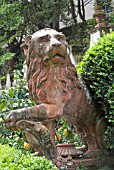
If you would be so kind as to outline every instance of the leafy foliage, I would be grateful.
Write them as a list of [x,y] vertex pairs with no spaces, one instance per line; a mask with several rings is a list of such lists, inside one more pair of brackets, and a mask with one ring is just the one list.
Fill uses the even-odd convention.
[[21,150],[16,149],[15,147],[11,147],[8,145],[1,145],[0,143],[0,169],[5,170],[39,170],[43,169],[48,170],[57,170],[57,169],[52,163],[52,162],[43,157],[38,157],[34,156],[28,152],[24,152]]
[[[64,17],[66,12],[68,8],[68,0],[58,1],[57,2],[52,0],[48,1],[49,0],[39,1],[41,0],[28,1],[24,1],[20,0],[20,1],[15,0],[11,1],[7,0],[2,0],[0,3],[0,53],[2,56],[0,59],[0,65],[4,65],[6,61],[10,59],[14,59],[14,63],[19,60],[22,56],[20,55],[21,51],[20,49],[20,45],[26,36],[32,34],[36,31],[45,27],[50,27],[54,28],[54,24],[56,27],[56,22],[58,22],[61,14],[62,18],[68,18],[66,17],[68,16]],[[17,67],[20,68],[20,66]]]
[[32,104],[34,103],[30,100],[29,96],[28,89],[26,82],[26,80],[24,79],[20,79],[20,75],[21,76],[23,75],[18,71],[14,72],[14,81],[13,84],[15,85],[8,90],[3,90],[2,92],[2,96],[0,96],[0,110],[6,114],[11,110],[14,110],[18,108],[22,108],[30,106],[34,105]]
[[[22,76],[21,72],[17,71],[14,71],[14,86],[12,87],[8,90],[4,90],[2,91],[2,95],[0,97],[0,117],[4,119],[5,116],[12,110],[13,110],[30,106],[33,106],[34,104],[34,102],[30,100],[28,90],[27,84],[25,79],[21,79],[22,77]],[[12,132],[5,127],[3,122],[1,122],[0,125],[0,138],[1,136],[0,142],[5,143],[9,143],[13,145],[20,144],[22,144],[23,140],[20,139],[21,132]]]
[[[1,48],[0,50],[2,53],[2,57],[0,59],[0,65],[4,65],[5,61],[12,59],[17,52],[16,46],[18,46],[15,44],[18,44],[21,39],[22,30],[23,18],[19,9],[20,9],[21,5],[19,2],[18,4],[15,0],[12,4],[10,1],[5,0],[4,2],[0,2],[0,35],[0,44]],[[14,47],[15,49],[12,48]],[[20,40],[18,40],[19,38]]]
[[114,129],[114,32],[111,31],[111,32],[99,39],[98,41],[93,47],[88,50],[87,50],[86,54],[83,59],[80,63],[77,69],[80,73],[85,81],[91,92],[94,99],[96,99],[102,106],[102,108],[105,112],[105,116],[112,127],[109,127],[109,128],[106,133],[107,134],[108,146],[110,148],[114,147],[113,141]]
[[79,147],[83,145],[83,144],[76,133],[74,127],[72,126],[66,121],[62,119],[60,119],[57,123],[56,129],[56,133],[55,140],[56,144],[65,143],[74,143],[76,147]]
[[76,168],[76,170],[88,170],[88,168],[86,167],[81,163],[79,167]]
[[110,122],[114,122],[114,32],[112,32],[108,34],[103,36],[103,38],[100,38],[96,44],[86,52],[86,54],[83,59],[79,66],[78,70],[81,74],[86,82],[86,83],[90,89],[93,95],[93,98],[99,100],[99,104],[100,102],[102,104],[102,108],[105,110],[106,116],[109,121]]
[[[8,44],[12,42],[15,38],[15,37],[19,37],[21,32],[21,29],[20,31],[19,26],[20,28],[23,22],[23,19],[19,10],[20,6],[20,3],[18,3],[15,1],[12,3],[7,1],[5,2],[1,2],[0,9],[0,20],[1,34],[0,39],[1,45],[3,40],[4,42],[4,44]],[[18,28],[18,31],[17,29]]]
[[[70,44],[78,46],[77,49],[81,49],[78,51],[83,51],[83,54],[88,47],[89,41],[89,31],[90,27],[94,28],[94,21],[90,24],[84,22],[84,24],[80,26],[77,21],[78,16],[80,16],[81,18],[79,11],[82,12],[78,9],[83,9],[79,4],[80,1],[77,1],[78,5],[73,2],[74,1],[66,0],[59,1],[51,0],[42,0],[44,1],[38,0],[25,0],[27,1],[19,0],[20,1],[15,0],[11,1],[7,0],[2,0],[0,3],[0,53],[2,56],[0,59],[0,65],[4,65],[5,61],[6,61],[15,57],[14,63],[21,57],[20,52],[21,54],[20,45],[24,39],[28,34],[32,34],[36,31],[45,27],[50,27],[55,29],[59,29],[59,22],[62,21],[66,26],[67,27],[71,26],[70,33]],[[109,0],[106,0],[102,2],[102,5],[107,3],[108,6],[111,4],[107,2]],[[91,2],[87,0],[85,4],[84,2],[84,9],[85,11],[85,5]],[[111,17],[112,22],[114,18],[111,14]]]
[[106,6],[106,5],[110,6],[111,4],[111,0],[97,0],[96,3],[96,5]]
[[[67,36],[68,38],[69,43],[73,48],[74,46],[74,50],[72,49],[74,52],[75,53],[77,54],[78,53],[82,55],[84,55],[86,50],[89,48],[90,42],[90,32],[94,29],[95,25],[95,20],[94,18],[89,20],[86,22],[86,26],[85,23],[78,23],[78,26],[76,27],[71,28],[73,29],[72,35],[70,31],[69,33],[69,36]],[[77,35],[76,33],[77,31]]]
[[0,57],[0,65],[4,65],[6,61],[12,59],[14,57],[15,53],[8,52],[6,53]]
[[108,126],[107,130],[105,134],[105,139],[107,146],[108,149],[112,150],[113,153],[114,145],[114,126],[110,127],[112,126]]

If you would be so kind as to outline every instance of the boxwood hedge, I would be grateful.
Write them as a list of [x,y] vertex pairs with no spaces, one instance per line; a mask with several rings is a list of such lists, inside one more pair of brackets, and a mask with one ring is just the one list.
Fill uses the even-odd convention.
[[106,132],[106,140],[108,145],[107,145],[110,149],[114,148],[114,139],[113,141],[114,135],[114,32],[112,31],[109,32],[111,33],[106,34],[101,38],[99,38],[97,42],[94,46],[87,50],[86,54],[85,55],[82,60],[77,67],[78,72],[80,73],[91,92],[93,98],[95,99],[101,104],[102,108],[105,112],[105,116],[107,119],[109,123],[108,125],[109,125]]
[[57,170],[57,168],[53,165],[51,161],[46,159],[47,158],[42,157],[34,156],[28,152],[24,152],[21,150],[16,149],[15,147],[11,147],[8,145],[4,145],[0,144],[0,169],[3,170]]
[[79,71],[86,83],[88,87],[89,87],[94,99],[97,99],[98,102],[102,104],[102,108],[105,111],[108,121],[114,123],[114,32],[111,31],[111,32],[105,35],[101,38],[99,38],[98,42],[92,47],[91,48],[87,50],[86,54],[83,58],[79,65],[77,70]]

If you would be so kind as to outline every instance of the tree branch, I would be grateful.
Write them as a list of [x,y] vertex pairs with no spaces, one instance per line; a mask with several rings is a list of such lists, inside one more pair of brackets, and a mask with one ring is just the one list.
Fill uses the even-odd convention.
[[71,8],[72,17],[74,21],[75,25],[77,25],[77,17],[75,11],[75,5],[73,0],[70,0]]
[[81,0],[82,1],[82,5],[81,6],[80,0],[78,0],[78,11],[79,15],[83,22],[86,22],[85,17],[85,13],[84,2],[85,1]]

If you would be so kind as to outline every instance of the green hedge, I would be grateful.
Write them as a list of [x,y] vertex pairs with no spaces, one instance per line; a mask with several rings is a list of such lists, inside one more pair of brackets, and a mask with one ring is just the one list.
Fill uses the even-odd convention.
[[28,152],[24,153],[24,152],[13,147],[11,147],[8,145],[1,145],[0,143],[0,170],[57,170],[57,168],[53,165],[51,161],[44,158],[45,157],[40,157],[34,156]]
[[80,63],[78,67],[78,70],[82,76],[85,81],[87,85],[90,89],[94,99],[97,99],[98,102],[101,103],[102,107],[104,110],[106,114],[106,119],[107,117],[108,121],[114,123],[114,32],[111,32],[99,39],[97,43],[91,48],[87,50],[86,54],[83,59]]
[[111,32],[99,39],[97,43],[94,46],[87,50],[86,54],[83,58],[82,60],[77,67],[78,72],[79,72],[85,81],[86,84],[90,90],[93,98],[98,101],[101,105],[101,107],[105,112],[105,116],[107,119],[109,123],[108,125],[109,125],[106,132],[105,139],[107,144],[107,148],[111,149],[114,148],[114,139],[113,141],[114,135],[114,32],[111,31]]

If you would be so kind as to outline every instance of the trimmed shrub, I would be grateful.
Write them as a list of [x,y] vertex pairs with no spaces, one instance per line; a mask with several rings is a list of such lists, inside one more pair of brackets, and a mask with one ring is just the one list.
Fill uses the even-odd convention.
[[113,122],[114,124],[114,32],[110,32],[109,34],[105,35],[101,38],[98,41],[93,47],[87,50],[86,54],[83,59],[80,63],[78,67],[78,70],[79,72],[82,76],[90,90],[94,99],[97,99],[98,102],[102,104],[102,108],[105,112],[106,114],[106,118],[107,118],[109,122]]
[[[108,139],[112,138],[111,143],[108,141],[109,148],[113,148],[114,146],[113,140],[114,132],[114,32],[110,31],[111,32],[106,35],[104,33],[104,36],[98,40],[98,41],[94,46],[87,50],[86,54],[83,58],[82,60],[77,67],[78,72],[79,72],[85,81],[86,84],[90,90],[91,93],[93,98],[99,102],[101,104],[102,108],[105,112],[105,116],[107,119],[109,123],[110,127],[108,127],[108,129],[106,133],[107,135],[107,139]],[[109,135],[111,135],[110,138],[109,137]]]
[[15,148],[16,147],[11,147],[8,145],[4,145],[0,144],[0,169],[3,170],[57,170],[57,168],[53,165],[51,161],[46,159],[45,157],[40,157],[34,156],[28,152],[24,152]]

